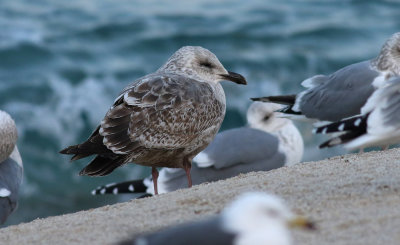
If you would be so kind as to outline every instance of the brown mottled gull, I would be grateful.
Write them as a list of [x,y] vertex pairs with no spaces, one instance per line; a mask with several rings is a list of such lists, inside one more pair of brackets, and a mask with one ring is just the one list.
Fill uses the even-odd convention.
[[155,72],[137,80],[123,90],[105,116],[101,123],[87,140],[83,143],[65,148],[60,153],[74,155],[71,160],[76,160],[92,155],[97,155],[80,173],[80,175],[101,176],[109,174],[116,168],[129,162],[152,167],[152,172],[155,191],[157,194],[158,167],[183,168],[186,172],[189,186],[191,186],[190,170],[192,158],[206,147],[212,140],[218,131],[224,118],[226,106],[224,91],[219,82],[223,80],[228,80],[240,84],[246,84],[244,77],[238,74],[226,70],[215,55],[208,50],[201,47],[186,46],[176,51],[162,67]]

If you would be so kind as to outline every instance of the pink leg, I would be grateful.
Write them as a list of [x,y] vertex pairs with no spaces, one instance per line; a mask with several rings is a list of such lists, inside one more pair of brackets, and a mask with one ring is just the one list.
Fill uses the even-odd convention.
[[156,168],[154,167],[152,167],[152,176],[153,180],[154,190],[155,195],[158,195],[157,181],[159,174]]
[[359,151],[359,153],[364,153],[364,148],[360,148]]
[[192,187],[191,173],[190,172],[191,168],[191,164],[188,160],[184,165],[184,169],[186,173],[188,181],[188,186],[189,188]]
[[389,149],[390,145],[386,145],[382,147],[383,152],[384,151]]

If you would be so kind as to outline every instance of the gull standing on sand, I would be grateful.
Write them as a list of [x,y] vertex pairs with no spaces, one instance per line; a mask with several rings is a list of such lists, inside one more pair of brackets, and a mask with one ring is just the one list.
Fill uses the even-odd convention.
[[[253,102],[247,112],[248,127],[244,127],[227,130],[218,134],[212,142],[201,152],[193,159],[191,174],[194,186],[206,182],[221,180],[236,176],[242,173],[246,173],[254,171],[266,171],[287,165],[291,165],[300,162],[302,157],[304,148],[302,136],[290,119],[278,117],[281,114],[275,111],[283,107],[281,105],[270,103]],[[145,193],[153,195],[154,193],[151,176],[143,180],[128,181],[114,184],[110,184],[96,188],[91,194]],[[169,192],[186,187],[185,181],[185,173],[183,170],[174,168],[163,168],[158,179],[158,193],[164,193]]]
[[109,174],[116,168],[129,162],[152,167],[152,171],[155,193],[157,194],[158,167],[182,168],[186,172],[189,188],[192,184],[190,174],[192,159],[210,143],[218,131],[225,116],[226,104],[224,91],[219,82],[223,80],[228,80],[240,84],[246,84],[245,78],[237,73],[229,72],[225,69],[216,56],[208,50],[201,47],[185,46],[176,51],[163,66],[154,73],[140,78],[125,88],[115,101],[100,124],[86,142],[68,147],[59,153],[66,154],[73,154],[72,161],[92,155],[97,155],[80,173],[80,175],[101,176]]
[[253,98],[253,100],[267,102],[273,102],[288,105],[282,112],[292,119],[301,119],[325,121],[336,121],[360,114],[361,108],[366,102],[375,89],[383,85],[390,77],[400,75],[400,32],[392,35],[383,46],[379,54],[376,58],[347,66],[339,70],[328,76],[322,75],[317,75],[302,82],[302,86],[308,89],[296,95],[271,96],[258,98]]
[[19,189],[22,182],[23,169],[22,160],[16,145],[17,139],[17,129],[15,123],[8,113],[0,110],[0,224],[3,224],[11,213],[16,209],[17,205]]
[[291,245],[292,241],[289,228],[299,227],[310,229],[316,228],[313,223],[300,216],[297,216],[292,213],[281,199],[275,196],[259,192],[246,193],[241,195],[223,210],[220,215],[201,221],[182,224],[156,232],[138,236],[128,241],[121,242],[120,245],[162,245],[166,244],[177,245],[265,245]]
[[361,111],[361,115],[333,123],[316,129],[315,133],[323,133],[346,132],[320,145],[320,148],[336,146],[342,144],[349,150],[357,149],[361,149],[372,146],[380,146],[386,149],[392,144],[399,143],[400,141],[400,77],[395,77],[388,81],[386,85],[376,90],[369,99]]

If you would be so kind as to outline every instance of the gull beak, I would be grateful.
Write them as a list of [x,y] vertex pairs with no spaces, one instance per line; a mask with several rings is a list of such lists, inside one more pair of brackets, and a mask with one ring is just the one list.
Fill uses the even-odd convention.
[[240,74],[228,71],[228,74],[220,74],[223,80],[226,80],[234,82],[238,84],[246,85],[247,83],[246,79],[241,75]]
[[300,216],[297,216],[288,221],[288,224],[290,228],[302,228],[312,230],[316,230],[316,227],[314,223],[304,217]]

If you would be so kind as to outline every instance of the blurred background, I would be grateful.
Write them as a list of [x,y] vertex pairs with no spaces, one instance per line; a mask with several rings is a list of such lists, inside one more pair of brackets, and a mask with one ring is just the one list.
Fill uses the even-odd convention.
[[[328,1],[248,0],[210,0],[180,1],[162,0],[156,1],[108,0],[85,1],[20,0],[16,1],[0,1],[0,109],[7,111],[16,121],[19,132],[18,144],[24,163],[25,173],[18,210],[10,217],[5,226],[44,217],[73,212],[125,200],[133,197],[91,196],[90,191],[98,185],[142,177],[150,175],[150,169],[132,165],[119,168],[109,176],[96,178],[77,175],[89,160],[70,163],[68,158],[57,153],[61,148],[84,141],[100,121],[121,89],[134,80],[157,69],[180,47],[186,45],[199,45],[209,49],[216,54],[227,69],[243,74],[250,83],[245,87],[224,83],[227,100],[227,114],[221,130],[246,125],[245,113],[251,97],[300,92],[301,81],[315,74],[328,74],[348,64],[375,57],[386,39],[394,32],[400,31],[400,5],[399,1],[337,0]],[[312,135],[310,124],[298,123],[302,131],[306,145],[304,161],[312,161],[343,153],[343,149],[320,150],[315,147],[325,138]]]

